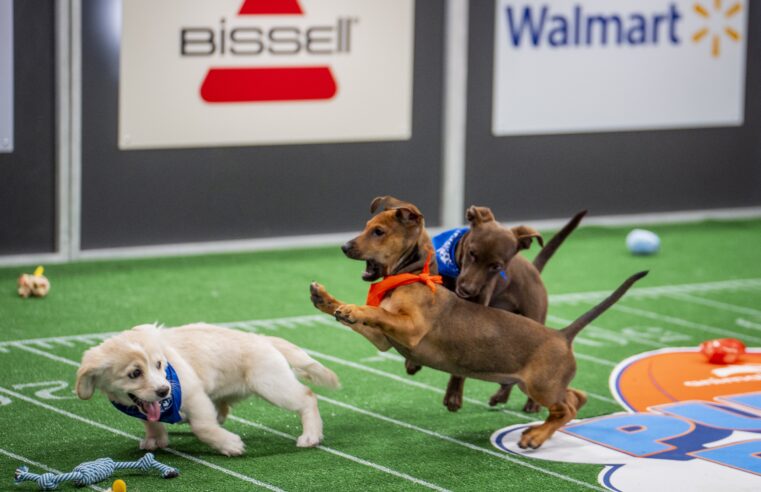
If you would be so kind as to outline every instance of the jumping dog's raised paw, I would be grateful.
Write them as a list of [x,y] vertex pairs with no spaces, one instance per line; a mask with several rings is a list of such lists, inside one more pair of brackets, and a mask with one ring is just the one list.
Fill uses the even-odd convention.
[[334,313],[336,320],[349,324],[355,324],[357,321],[354,311],[357,306],[349,304],[345,304],[337,308]]
[[325,289],[323,286],[316,282],[312,282],[310,285],[310,300],[317,309],[328,314],[334,314],[336,308],[338,303]]

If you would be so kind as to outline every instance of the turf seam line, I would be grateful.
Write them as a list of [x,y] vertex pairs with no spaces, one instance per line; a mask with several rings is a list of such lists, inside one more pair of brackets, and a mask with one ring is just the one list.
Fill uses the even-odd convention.
[[[474,450],[538,471],[542,473],[595,490],[605,490],[598,487],[562,474],[530,464],[504,454],[463,441],[416,426],[412,424],[381,415],[371,411],[363,409],[319,395],[317,395],[317,399],[360,413],[406,428],[413,430]],[[130,437],[132,439],[140,439],[135,436],[123,432],[116,429],[112,429],[104,425],[79,416],[24,396],[0,387],[0,392],[5,392],[43,407],[70,417],[113,432]],[[57,361],[75,365],[80,365],[76,362],[62,357],[54,356]],[[42,355],[53,355],[37,349],[32,349],[35,354]],[[186,454],[166,447],[165,450],[179,455],[184,455]],[[227,472],[236,473],[226,469],[219,467]],[[521,414],[516,414],[525,419],[527,417]],[[270,490],[281,490],[279,489],[270,488]],[[433,389],[439,391],[438,387]],[[198,459],[188,455],[191,458]],[[215,465],[208,463],[208,465]]]
[[[141,441],[140,437],[128,433],[105,425],[59,408],[39,401],[35,399],[0,386],[0,392],[1,392],[27,402],[70,418],[127,438],[132,440]],[[167,452],[226,474],[261,487],[265,488],[274,492],[285,492],[277,487],[249,476],[228,469],[180,451],[167,447],[162,450]],[[78,366],[79,364],[73,363]]]
[[735,321],[738,325],[748,329],[757,330],[761,330],[761,324],[750,321],[743,318],[737,318]]
[[752,309],[744,306],[740,306],[720,301],[713,300],[682,293],[670,294],[669,297],[695,304],[699,304],[720,309],[731,312],[756,316],[761,316],[761,310]]
[[[622,338],[634,344],[657,348],[662,348],[664,345],[660,343],[651,341],[644,341],[620,332],[606,328],[603,328],[597,325],[588,325],[580,334],[576,339],[577,340],[585,335],[596,332],[613,337]],[[561,325],[556,327],[558,329],[564,328],[572,323],[574,321],[554,315],[549,314],[546,319],[557,325]],[[613,363],[613,361],[606,360],[606,362]]]
[[318,399],[325,401],[336,406],[350,410],[386,422],[411,430],[431,436],[450,443],[456,444],[460,446],[508,461],[515,464],[529,468],[562,480],[571,482],[578,485],[595,490],[606,490],[596,486],[550,470],[544,469],[538,466],[520,460],[511,456],[464,441],[421,427],[358,407],[320,395],[318,395]]
[[[634,298],[651,297],[668,294],[679,293],[707,292],[721,290],[733,290],[754,289],[761,288],[761,278],[753,278],[751,279],[744,279],[688,284],[676,284],[660,286],[632,288],[628,290],[626,294],[627,298]],[[548,296],[550,305],[565,303],[588,302],[594,302],[606,298],[611,291],[596,291],[577,293],[557,294]]]
[[698,329],[715,334],[733,337],[743,338],[747,341],[751,341],[755,343],[761,343],[761,337],[745,334],[738,333],[733,331],[693,322],[679,318],[667,315],[663,315],[652,311],[632,307],[620,304],[612,306],[613,309],[635,315],[668,323],[679,326]]
[[[357,363],[302,347],[302,349],[310,355],[342,365],[390,379],[411,386],[423,389],[440,394],[445,394],[444,390],[422,382],[406,379],[401,376]],[[506,409],[498,409],[497,411],[525,420],[530,421],[534,419],[523,414]],[[488,408],[494,408],[479,400],[467,397],[463,397],[463,401]]]
[[[434,490],[445,491],[447,490],[418,478],[391,469],[333,449],[322,446],[318,446],[325,451],[365,465],[408,480]],[[75,361],[40,350],[20,344],[15,344],[14,347],[60,362],[75,366],[80,366]],[[294,437],[263,425],[248,421],[231,415],[230,419],[245,423],[252,426],[257,427],[268,432],[295,440]]]
[[[329,453],[380,471],[409,481],[431,489],[443,492],[449,492],[449,490],[426,481],[396,470],[377,464],[335,449],[322,445],[317,446],[318,449]],[[231,414],[228,419],[268,432],[293,441],[298,439],[294,436],[271,428],[263,424],[245,419]]]
[[[0,453],[1,453],[11,458],[27,464],[33,465],[44,470],[48,472],[59,474],[63,473],[61,471],[39,462],[35,461],[23,456],[14,453],[4,449],[0,447]],[[96,490],[100,492],[105,492],[107,490],[95,485],[88,485],[89,488]]]

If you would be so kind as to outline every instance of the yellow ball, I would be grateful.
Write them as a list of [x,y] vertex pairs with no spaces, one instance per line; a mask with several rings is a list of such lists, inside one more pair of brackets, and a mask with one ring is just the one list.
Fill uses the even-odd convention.
[[112,491],[115,492],[126,492],[127,488],[126,484],[123,480],[119,479],[118,479],[113,482],[112,487]]

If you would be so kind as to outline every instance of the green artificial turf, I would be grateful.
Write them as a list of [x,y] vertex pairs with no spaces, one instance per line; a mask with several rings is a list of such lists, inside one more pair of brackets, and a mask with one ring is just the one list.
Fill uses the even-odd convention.
[[[281,336],[299,344],[340,376],[344,388],[334,391],[316,389],[325,426],[325,449],[297,449],[293,440],[300,432],[299,418],[253,397],[235,407],[226,427],[244,437],[248,453],[235,459],[219,456],[193,436],[187,426],[170,426],[170,447],[180,453],[157,452],[158,459],[181,469],[181,477],[170,481],[137,472],[119,473],[131,491],[194,490],[240,490],[259,487],[254,480],[285,490],[420,490],[434,486],[456,490],[582,490],[584,483],[596,488],[600,466],[556,463],[505,455],[490,445],[489,434],[504,426],[532,421],[519,412],[526,398],[516,390],[507,406],[495,411],[483,405],[497,385],[468,380],[464,392],[470,399],[456,415],[449,412],[440,403],[448,375],[427,368],[410,378],[394,351],[381,355],[364,339],[317,312],[309,303],[308,284],[315,279],[340,299],[361,304],[368,286],[359,279],[364,264],[346,259],[337,247],[315,249],[140,260],[88,262],[45,266],[53,288],[46,299],[20,299],[15,293],[16,277],[34,266],[0,269],[0,490],[11,488],[13,471],[21,462],[9,452],[66,472],[81,462],[104,456],[130,461],[141,457],[136,441],[142,434],[142,424],[115,411],[101,394],[88,401],[77,400],[71,390],[80,356],[98,337],[76,339],[69,336],[119,331],[141,323],[157,321],[169,326],[198,321],[230,323],[240,328]],[[656,295],[624,297],[625,310],[611,310],[582,332],[575,344],[579,369],[573,385],[593,395],[578,417],[583,418],[622,410],[608,393],[608,376],[614,364],[634,354],[666,346],[694,346],[705,339],[733,333],[753,346],[761,345],[761,281],[729,284],[730,279],[761,279],[761,220],[649,227],[662,239],[662,251],[653,257],[634,257],[625,250],[624,239],[629,229],[584,227],[572,234],[542,274],[551,296],[549,325],[559,328],[594,305],[594,296],[570,297],[565,294],[614,290],[630,274],[647,268],[651,273],[635,287],[707,284],[711,290],[689,290],[692,300],[665,292]],[[701,299],[728,306],[723,309],[701,303]],[[14,490],[37,490],[27,482]],[[68,337],[39,342],[48,337]]]

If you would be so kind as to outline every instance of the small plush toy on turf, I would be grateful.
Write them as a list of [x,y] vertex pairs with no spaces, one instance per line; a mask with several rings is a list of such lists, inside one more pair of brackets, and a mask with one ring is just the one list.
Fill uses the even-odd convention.
[[21,466],[15,470],[15,483],[18,484],[25,481],[35,481],[41,490],[55,490],[59,484],[66,481],[73,481],[75,486],[80,487],[95,484],[110,477],[116,470],[127,469],[139,469],[143,471],[148,471],[152,468],[158,469],[165,479],[176,477],[180,474],[178,470],[156,461],[152,453],[146,453],[144,457],[137,461],[131,462],[116,462],[109,458],[101,458],[94,461],[79,464],[72,472],[61,474],[50,473],[40,474],[29,473],[27,466]]
[[43,274],[45,269],[41,266],[38,266],[32,275],[24,273],[18,279],[18,294],[24,298],[28,298],[30,295],[36,297],[42,297],[46,296],[50,289],[50,282]]

